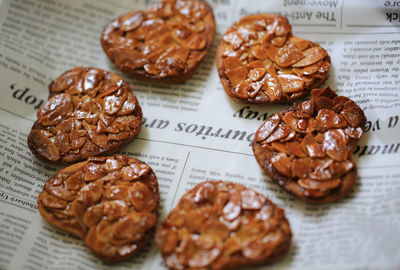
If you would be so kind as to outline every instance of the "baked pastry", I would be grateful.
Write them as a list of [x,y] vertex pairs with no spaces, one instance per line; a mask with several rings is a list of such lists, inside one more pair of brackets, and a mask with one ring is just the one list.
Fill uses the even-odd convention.
[[157,179],[151,168],[143,162],[136,159],[116,155],[112,157],[91,157],[86,161],[75,164],[61,170],[53,177],[48,180],[38,198],[38,209],[43,218],[53,226],[79,236],[94,253],[105,261],[110,262],[122,261],[131,257],[144,246],[148,239],[153,235],[155,226],[157,222],[159,202],[160,198]]
[[259,164],[264,171],[275,183],[302,200],[313,203],[327,203],[336,201],[346,196],[352,189],[357,179],[356,167],[352,154],[357,142],[361,138],[366,122],[366,118],[362,110],[355,102],[344,96],[338,96],[327,86],[325,89],[312,89],[312,99],[295,105],[284,111],[273,115],[262,124],[256,133],[252,147],[256,158]]
[[136,137],[140,131],[142,119],[142,110],[129,85],[118,76],[110,72],[95,68],[77,67],[66,72],[52,82],[49,86],[49,100],[40,107],[37,113],[37,118],[28,137],[28,145],[31,151],[39,158],[47,162],[57,164],[68,164],[83,160],[89,157],[113,153]]
[[211,269],[215,270],[230,269],[242,266],[265,264],[279,260],[288,252],[291,240],[291,232],[289,224],[284,214],[284,210],[277,207],[264,196],[242,185],[223,181],[207,181],[199,184],[183,195],[175,209],[173,209],[166,219],[159,227],[156,234],[156,241],[161,251],[166,266],[172,269]]
[[216,25],[211,7],[203,0],[165,0],[157,2],[147,11],[137,11],[128,13],[110,22],[105,28],[101,37],[102,47],[109,58],[122,72],[131,74],[140,79],[168,83],[179,83],[185,81],[192,75],[211,47],[214,39]]
[[330,66],[330,58],[325,50],[316,43],[293,36],[288,20],[280,15],[265,14],[247,16],[242,18],[226,31],[220,41],[217,53],[217,66],[220,79],[226,93],[231,97],[239,101],[260,104],[284,102],[289,101],[307,94],[314,88],[318,87],[327,79]]

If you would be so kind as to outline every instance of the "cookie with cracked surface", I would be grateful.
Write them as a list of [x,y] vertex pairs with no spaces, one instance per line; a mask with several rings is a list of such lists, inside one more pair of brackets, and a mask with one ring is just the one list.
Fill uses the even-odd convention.
[[284,210],[279,208],[264,196],[242,185],[230,182],[220,181],[207,181],[199,184],[182,196],[178,204],[159,227],[156,234],[156,241],[159,247],[167,267],[171,269],[209,269],[218,270],[270,263],[281,259],[289,250],[291,239],[291,232],[289,223],[284,214]]
[[47,181],[42,192],[38,197],[38,209],[43,218],[53,226],[79,236],[94,253],[106,262],[115,262],[125,260],[131,257],[145,245],[149,238],[153,235],[158,216],[158,210],[160,198],[157,179],[151,168],[143,162],[136,159],[116,155],[112,157],[92,157],[86,161],[75,164],[61,170],[53,177]]
[[118,76],[110,72],[97,68],[77,67],[66,72],[52,82],[49,86],[49,100],[42,105],[37,112],[37,118],[28,137],[28,145],[31,151],[39,158],[47,162],[55,164],[70,164],[94,156],[111,154],[116,151],[136,137],[140,131],[142,119],[142,110],[129,85]]
[[110,22],[105,28],[101,37],[102,47],[109,58],[122,72],[131,74],[137,78],[166,83],[179,83],[188,79],[195,71],[210,49],[214,39],[216,26],[212,9],[205,0],[164,0],[155,3],[149,10],[130,12]]
[[217,66],[220,79],[225,91],[230,97],[242,102],[262,104],[286,102],[302,96],[308,94],[310,90],[319,86],[327,79],[330,68],[330,58],[326,51],[319,45],[310,41],[302,39],[293,35],[288,20],[280,15],[267,14],[251,15],[242,18],[226,31],[219,44],[217,55]]
[[284,111],[273,115],[262,124],[257,131],[252,145],[255,157],[263,170],[275,183],[302,200],[313,203],[327,203],[334,202],[348,195],[354,187],[357,177],[356,167],[352,153],[363,133],[366,122],[366,118],[363,111],[355,102],[344,96],[339,96],[328,87],[312,90],[312,99],[295,105]]

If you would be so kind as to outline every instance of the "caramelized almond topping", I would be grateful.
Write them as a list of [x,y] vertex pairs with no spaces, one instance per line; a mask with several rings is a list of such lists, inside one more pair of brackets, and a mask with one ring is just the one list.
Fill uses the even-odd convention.
[[[110,262],[115,262],[127,259],[144,245],[156,223],[157,219],[156,215],[159,202],[159,196],[157,180],[154,174],[151,170],[133,181],[128,182],[122,179],[118,169],[129,167],[135,164],[139,166],[145,165],[140,161],[116,155],[112,157],[91,158],[87,161],[75,164],[60,171],[45,184],[45,188],[38,198],[38,208],[40,213],[46,221],[58,228],[77,235],[82,238],[90,249],[104,260]],[[113,175],[108,182],[104,181],[104,175]],[[169,244],[173,244],[173,237]]]
[[337,200],[350,192],[355,180],[354,164],[351,154],[356,146],[357,140],[361,138],[366,120],[363,111],[352,101],[346,97],[339,97],[329,87],[322,89],[316,89],[312,91],[312,99],[292,106],[288,109],[267,119],[260,127],[256,133],[253,148],[257,160],[266,173],[276,182],[295,195],[307,201],[316,202],[328,202]]
[[275,155],[271,158],[271,162],[274,167],[282,174],[286,176],[291,177],[292,175],[292,162],[284,153],[280,153]]
[[[49,87],[51,98],[41,106],[37,113],[38,119],[35,123],[28,138],[28,145],[32,152],[48,162],[66,164],[71,163],[106,152],[115,151],[128,140],[133,139],[140,131],[142,116],[141,109],[129,86],[119,77],[109,72],[99,69],[78,67],[63,74],[52,82]],[[62,86],[57,85],[59,80],[69,82]],[[110,144],[111,139],[114,143]]]
[[[252,265],[262,259],[265,264],[274,258],[273,254],[284,255],[288,251],[291,235],[289,224],[285,217],[284,212],[263,196],[252,190],[241,185],[223,181],[208,181],[199,184],[185,194],[163,223],[159,227],[156,234],[156,242],[159,247],[167,267],[175,269],[223,269],[240,259],[242,266]],[[186,222],[171,222],[171,220],[182,220]],[[256,240],[258,244],[250,244]]]
[[249,73],[249,78],[253,81],[257,81],[263,78],[267,71],[263,68],[254,68],[256,69],[252,69]]
[[240,60],[234,57],[226,57],[228,58],[224,59],[224,69],[226,72],[231,70],[242,66],[243,65]]
[[[216,26],[212,10],[206,1],[186,0],[164,0],[154,3],[150,10],[130,12],[111,21],[102,32],[101,43],[103,48],[109,58],[122,71],[144,79],[152,80],[170,83],[179,83],[188,79],[209,51],[214,39]],[[241,42],[240,36],[225,37],[226,42],[230,42],[235,46],[240,46]]]
[[240,83],[244,80],[246,79],[247,73],[247,68],[243,66],[241,66],[228,71],[226,73],[231,83],[234,88]]
[[265,121],[259,129],[255,136],[255,141],[258,142],[265,141],[263,140],[267,139],[279,124],[280,120],[280,116],[277,114],[275,114]]
[[[219,75],[225,90],[228,95],[241,101],[262,104],[288,101],[302,96],[308,93],[312,87],[318,86],[327,79],[330,66],[330,59],[326,51],[317,44],[292,36],[291,27],[286,18],[279,15],[265,14],[259,15],[251,15],[243,18],[230,27],[223,36],[218,48],[217,57],[217,66]],[[261,87],[253,90],[245,94],[242,86],[240,91],[236,88],[244,80],[258,81],[263,82]]]
[[302,91],[304,85],[304,81],[299,77],[294,75],[286,74],[282,74],[284,75],[279,75],[277,76],[280,83],[282,87],[282,91],[285,93],[297,92]]
[[48,160],[54,162],[58,161],[60,158],[60,154],[58,149],[55,144],[51,141],[49,137],[47,136],[42,132],[38,130],[33,130],[30,134],[30,138],[33,145],[35,145],[35,150],[39,155]]
[[306,189],[326,190],[327,189],[331,190],[336,188],[341,185],[341,181],[340,179],[336,179],[325,181],[317,181],[309,179],[300,179],[298,182],[298,184],[302,187]]
[[344,118],[340,115],[336,113],[329,109],[320,109],[316,118],[323,127],[328,128],[344,128],[348,125]]
[[293,67],[303,67],[308,66],[317,62],[323,59],[327,56],[327,52],[322,48],[318,46],[314,46],[316,47],[312,47],[304,51],[304,53],[305,57],[301,60],[294,64],[293,63]]

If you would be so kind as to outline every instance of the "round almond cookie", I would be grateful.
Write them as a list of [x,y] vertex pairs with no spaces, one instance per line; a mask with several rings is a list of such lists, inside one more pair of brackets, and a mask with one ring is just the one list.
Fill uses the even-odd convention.
[[53,177],[48,180],[38,198],[38,209],[43,218],[52,225],[62,230],[75,234],[85,241],[86,245],[98,256],[105,261],[110,262],[122,261],[131,257],[144,246],[148,239],[153,235],[158,217],[158,210],[160,198],[157,179],[151,168],[143,162],[136,159],[123,156],[116,155],[112,157],[91,157],[86,161],[75,164],[61,170]]
[[222,181],[207,181],[199,184],[183,195],[175,209],[173,209],[166,219],[159,227],[156,234],[156,241],[161,251],[166,266],[172,269],[207,269],[218,270],[264,264],[274,262],[284,257],[288,252],[292,236],[289,223],[284,214],[284,210],[279,208],[264,196],[240,184]]
[[68,164],[87,159],[88,157],[109,154],[116,151],[136,137],[140,131],[142,119],[142,110],[129,85],[118,76],[110,72],[96,68],[89,68],[77,67],[66,72],[52,82],[49,86],[49,100],[40,107],[37,113],[37,118],[28,137],[28,145],[31,151],[39,158],[47,162],[55,164]]
[[247,16],[242,18],[226,31],[220,41],[217,53],[217,66],[220,79],[225,91],[230,97],[243,102],[262,104],[286,102],[307,94],[314,88],[319,86],[327,79],[330,68],[330,58],[325,50],[316,43],[293,36],[291,32],[291,26],[286,18],[279,15],[267,14],[261,14]]
[[109,58],[122,72],[130,74],[140,79],[166,83],[179,83],[185,81],[191,76],[210,49],[214,39],[216,26],[212,9],[205,0],[164,0],[155,3],[149,10],[130,12],[110,22],[105,28],[101,37],[102,47]]
[[338,96],[327,86],[325,89],[312,89],[312,99],[295,105],[284,111],[273,115],[262,124],[256,133],[252,147],[258,163],[264,171],[275,183],[302,200],[313,203],[328,203],[336,201],[348,195],[355,184],[357,176],[355,163],[352,154],[357,142],[361,138],[366,122],[366,118],[362,110],[355,102],[344,96]]

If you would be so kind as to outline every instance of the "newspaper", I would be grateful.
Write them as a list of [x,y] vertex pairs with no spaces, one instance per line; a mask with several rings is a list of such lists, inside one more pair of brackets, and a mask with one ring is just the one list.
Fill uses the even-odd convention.
[[[163,220],[186,190],[207,179],[219,179],[233,181],[253,188],[284,208],[294,235],[290,251],[283,261],[261,268],[268,269],[400,269],[400,108],[400,1],[368,0],[283,0],[279,1],[241,0],[208,0],[214,9],[217,25],[217,37],[210,52],[196,73],[186,83],[177,85],[163,85],[137,80],[120,73],[102,51],[99,40],[102,29],[111,19],[132,10],[148,9],[153,0],[70,0],[0,0],[0,212],[0,269],[166,269],[154,241],[130,261],[111,265],[96,258],[78,237],[56,229],[45,222],[37,212],[36,199],[47,179],[61,168],[48,165],[36,159],[27,148],[26,138],[36,117],[36,111],[47,98],[47,84],[63,72],[76,66],[94,66],[115,72],[129,82],[142,107],[145,119],[139,137],[122,149],[119,153],[138,158],[152,166],[158,177],[161,195],[161,220]],[[294,34],[320,43],[330,54],[333,64],[327,84],[339,94],[352,98],[362,107],[367,117],[367,131],[354,152],[359,178],[354,191],[346,198],[337,203],[320,206],[305,203],[284,192],[262,173],[254,157],[250,146],[257,128],[268,117],[289,105],[258,106],[234,102],[226,96],[219,81],[215,61],[218,39],[232,23],[244,15],[261,12],[280,13],[290,19]]]

